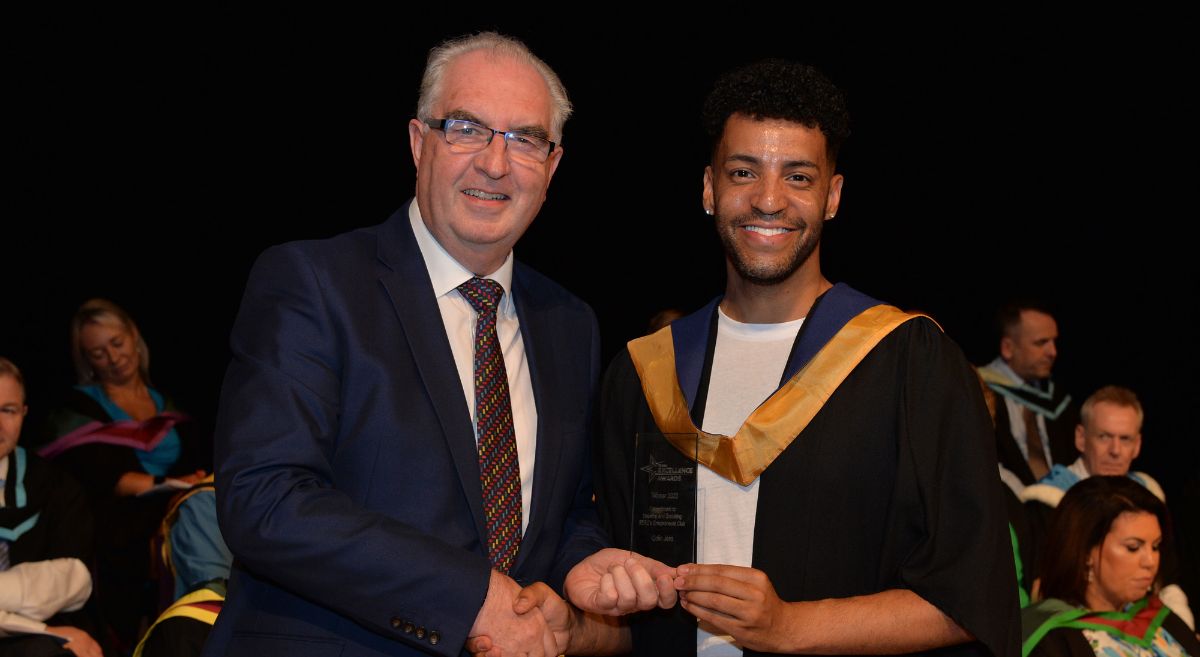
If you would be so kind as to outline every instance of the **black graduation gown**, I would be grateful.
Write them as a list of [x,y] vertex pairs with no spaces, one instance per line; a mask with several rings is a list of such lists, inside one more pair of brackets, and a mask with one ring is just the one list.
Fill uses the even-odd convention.
[[[7,506],[0,508],[0,528],[13,529],[37,514],[38,521],[9,546],[10,565],[62,558],[74,558],[91,567],[93,550],[94,518],[84,492],[74,478],[26,449],[24,487],[26,498],[25,506],[15,506],[17,474],[16,452],[9,455],[4,494]],[[70,653],[61,649],[56,640],[40,636],[0,638],[0,655],[53,655]],[[77,627],[102,641],[91,600],[84,609],[56,614],[45,621],[49,626],[67,625]]]
[[[1097,657],[1082,630],[1065,627],[1050,631],[1036,644],[1028,657]],[[1193,657],[1200,655],[1200,642],[1193,631],[1174,613],[1170,613],[1163,622],[1162,628],[1170,632],[1171,636]]]
[[[839,387],[807,427],[762,474],[755,529],[752,566],[766,572],[783,601],[803,601],[864,595],[897,588],[911,590],[946,613],[979,641],[936,651],[946,655],[1019,655],[1019,617],[1011,543],[999,489],[992,429],[976,376],[957,346],[930,321],[921,317],[901,325],[874,348]],[[610,365],[602,388],[596,486],[598,504],[616,545],[629,547],[634,433],[656,429],[627,350]],[[637,654],[694,655],[696,621],[678,608],[630,618]]]

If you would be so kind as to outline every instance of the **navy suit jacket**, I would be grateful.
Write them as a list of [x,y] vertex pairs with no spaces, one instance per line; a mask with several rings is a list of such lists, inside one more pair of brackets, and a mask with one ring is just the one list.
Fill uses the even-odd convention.
[[[407,205],[383,224],[325,240],[288,243],[264,251],[253,268],[231,338],[233,357],[222,391],[216,439],[217,491],[221,530],[236,559],[228,599],[206,647],[205,655],[342,655],[459,654],[484,598],[490,577],[476,443],[467,404],[428,274],[409,223]],[[539,415],[531,515],[511,575],[522,584],[543,580],[560,589],[564,574],[583,557],[608,544],[592,509],[588,433],[598,367],[598,329],[591,309],[550,280],[517,263],[512,286]]]

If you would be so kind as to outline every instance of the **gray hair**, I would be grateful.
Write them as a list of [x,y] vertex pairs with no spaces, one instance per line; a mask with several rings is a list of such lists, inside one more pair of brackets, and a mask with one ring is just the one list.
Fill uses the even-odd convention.
[[442,91],[443,74],[449,63],[458,56],[477,50],[490,50],[493,57],[509,57],[530,65],[541,75],[547,85],[552,103],[552,124],[550,128],[553,141],[561,141],[563,127],[572,112],[572,106],[564,86],[555,72],[542,60],[532,53],[524,43],[512,37],[489,31],[460,37],[446,41],[431,50],[423,74],[417,108],[417,116],[422,119],[441,118],[432,116],[433,106]]
[[1099,389],[1086,399],[1081,406],[1080,413],[1082,424],[1090,429],[1095,407],[1097,403],[1108,403],[1116,406],[1132,408],[1136,414],[1139,431],[1143,423],[1144,417],[1143,407],[1135,392],[1125,387],[1114,385],[1108,385]]

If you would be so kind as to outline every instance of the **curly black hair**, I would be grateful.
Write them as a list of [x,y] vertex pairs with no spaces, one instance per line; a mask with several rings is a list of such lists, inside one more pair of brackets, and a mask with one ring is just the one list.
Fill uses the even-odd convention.
[[819,129],[825,137],[829,159],[835,162],[841,146],[850,133],[848,111],[843,93],[819,71],[811,66],[781,59],[765,59],[721,75],[705,102],[702,115],[705,128],[712,140],[714,150],[721,137],[727,119],[734,114],[742,114],[757,119],[781,119]]

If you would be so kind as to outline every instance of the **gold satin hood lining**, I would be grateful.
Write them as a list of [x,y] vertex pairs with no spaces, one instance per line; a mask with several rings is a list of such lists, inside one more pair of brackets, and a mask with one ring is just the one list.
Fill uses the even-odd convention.
[[657,427],[678,450],[691,457],[690,450],[683,438],[674,438],[670,434],[694,434],[698,436],[697,461],[721,476],[744,486],[754,481],[800,434],[837,388],[871,350],[890,332],[905,322],[921,315],[907,313],[892,306],[878,305],[864,311],[850,320],[806,365],[756,409],[733,436],[707,433],[695,427],[677,377],[670,327],[630,342],[628,348]]

